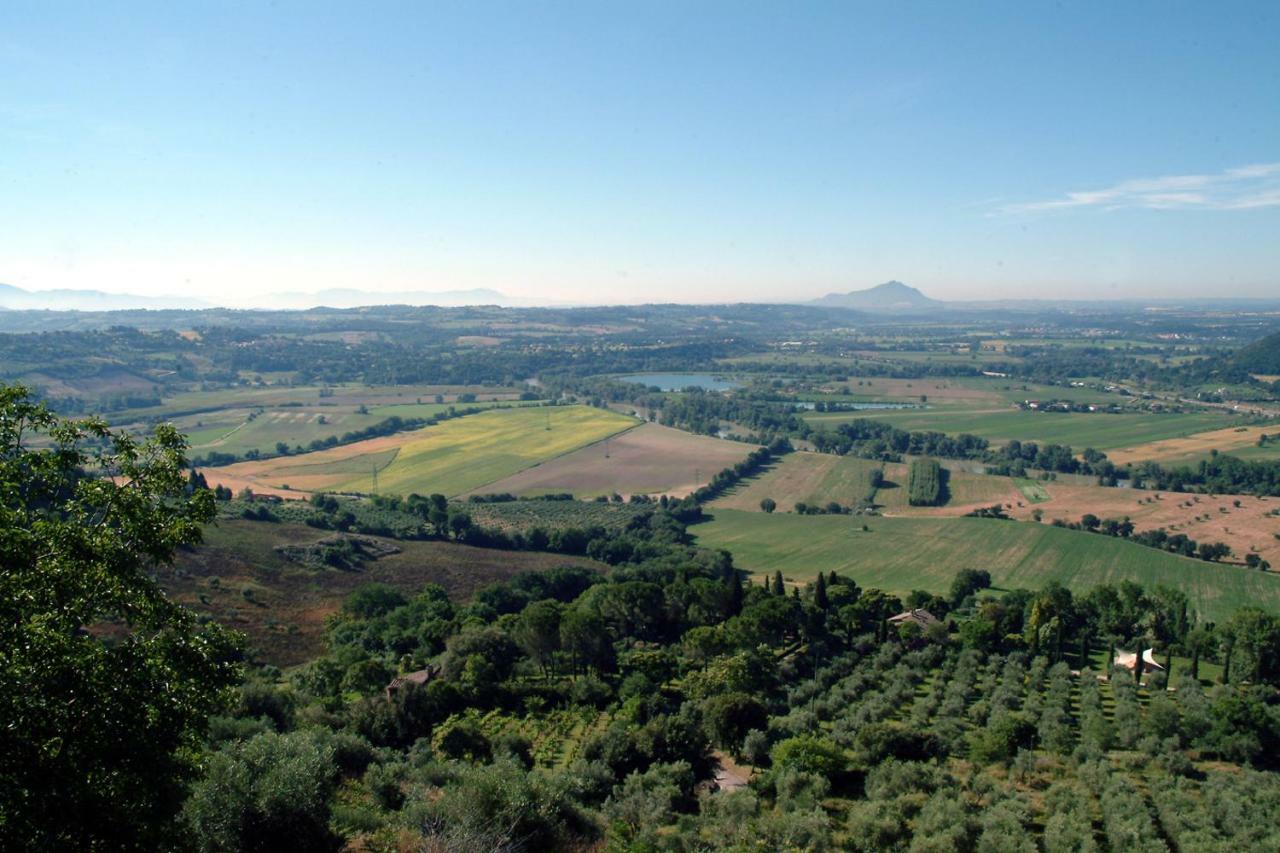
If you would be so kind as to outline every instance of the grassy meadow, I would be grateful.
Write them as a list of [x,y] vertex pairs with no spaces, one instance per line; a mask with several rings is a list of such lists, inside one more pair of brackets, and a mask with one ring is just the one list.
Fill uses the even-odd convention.
[[[852,457],[843,457],[826,454],[798,452],[789,454],[772,463],[761,473],[737,484],[714,502],[713,506],[743,510],[758,510],[761,499],[772,498],[781,510],[791,510],[797,502],[821,505],[833,500],[848,507],[870,493],[873,472],[883,470],[885,478],[905,482],[905,465],[886,463]],[[897,491],[891,487],[879,491],[890,492]]]
[[731,550],[739,567],[756,574],[780,571],[788,578],[805,583],[818,572],[834,570],[854,578],[858,583],[902,594],[916,588],[945,593],[956,571],[966,567],[989,569],[997,588],[1039,587],[1054,579],[1080,593],[1098,584],[1132,580],[1147,586],[1162,584],[1182,589],[1203,617],[1220,621],[1244,603],[1280,609],[1280,576],[1179,557],[1114,538],[1031,523],[973,518],[928,518],[771,515],[715,508],[713,520],[692,528],[700,545]]
[[[844,506],[853,506],[872,491],[873,472],[882,471],[882,484],[874,493],[874,504],[891,513],[910,511],[907,498],[907,464],[887,463],[855,457],[803,452],[789,454],[774,462],[761,473],[734,486],[714,502],[712,506],[741,510],[758,510],[761,500],[771,497],[782,511],[791,510],[797,502],[821,505],[834,501]],[[956,507],[1016,500],[1017,491],[1010,479],[968,472],[956,467],[947,472],[946,506]]]

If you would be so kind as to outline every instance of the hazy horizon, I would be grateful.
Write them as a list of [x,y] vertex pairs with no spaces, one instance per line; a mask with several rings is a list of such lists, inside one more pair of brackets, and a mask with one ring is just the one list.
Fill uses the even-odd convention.
[[88,3],[14,4],[0,10],[0,157],[7,204],[0,208],[0,282],[29,290],[76,289],[253,305],[266,294],[351,289],[380,293],[493,289],[517,301],[575,304],[799,302],[897,279],[941,300],[1269,297],[1280,291],[1280,52],[1280,16],[1270,3],[1172,9],[1159,3],[1055,9],[1004,3],[985,6],[822,4],[797,10],[712,4],[605,8],[591,4],[318,10],[310,5],[200,9],[138,4],[127,15]]

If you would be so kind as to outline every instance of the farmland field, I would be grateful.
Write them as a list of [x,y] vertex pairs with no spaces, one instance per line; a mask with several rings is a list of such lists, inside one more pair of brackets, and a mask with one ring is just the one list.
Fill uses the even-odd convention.
[[221,482],[232,488],[249,487],[302,491],[371,492],[375,469],[380,493],[440,492],[453,497],[633,427],[637,420],[608,411],[581,406],[495,409],[424,428],[315,452],[203,469],[210,484]]
[[853,377],[845,381],[828,384],[824,389],[839,393],[825,395],[823,399],[874,402],[898,401],[921,402],[920,397],[926,397],[928,405],[939,408],[973,409],[998,409],[1030,399],[1045,398],[1068,398],[1081,403],[1105,405],[1121,401],[1116,395],[1090,388],[1066,388],[993,377],[902,378],[890,377]]
[[820,571],[834,570],[854,578],[859,584],[901,593],[919,588],[942,594],[959,568],[970,567],[988,569],[997,588],[1040,587],[1054,579],[1080,592],[1098,584],[1132,580],[1149,587],[1160,583],[1182,589],[1205,619],[1223,619],[1243,603],[1272,608],[1280,607],[1280,576],[1180,557],[1113,538],[1030,523],[971,518],[852,518],[845,516],[766,515],[717,508],[712,521],[692,528],[700,545],[731,550],[739,567],[753,573],[782,572],[786,577],[805,583]]
[[[851,507],[870,492],[872,473],[877,470],[883,470],[883,484],[875,493],[874,503],[890,514],[934,513],[937,508],[913,508],[908,506],[906,490],[907,465],[902,463],[886,463],[849,456],[841,457],[828,454],[797,452],[785,456],[770,465],[765,471],[738,484],[714,502],[711,506],[743,510],[758,510],[761,499],[773,498],[781,511],[790,511],[797,502],[822,505],[832,501]],[[954,466],[947,474],[948,514],[957,514],[975,506],[1016,500],[1017,493],[1009,479],[971,473]]]
[[[167,398],[161,406],[133,409],[115,416],[117,426],[139,434],[148,432],[156,420],[167,420],[189,437],[192,458],[215,453],[243,456],[252,452],[275,454],[278,443],[301,449],[313,442],[365,429],[396,415],[404,419],[427,418],[455,408],[477,408],[535,404],[518,400],[520,390],[498,386],[407,386],[402,388],[353,386],[275,386],[228,389],[204,392],[184,392]],[[457,402],[459,395],[474,395],[475,402]],[[434,402],[437,395],[443,402]]]
[[[1232,422],[1230,415],[1215,413],[1128,414],[1034,412],[1012,408],[981,410],[962,410],[939,408],[923,410],[877,411],[872,418],[908,430],[935,430],[951,434],[966,433],[977,435],[996,443],[1016,440],[1063,444],[1079,449],[1090,447],[1106,451],[1142,443],[1181,437],[1213,429],[1220,429]],[[865,412],[807,413],[804,418],[814,425],[830,427],[866,416]]]
[[604,568],[599,564],[581,557],[524,552],[499,551],[445,542],[394,541],[400,552],[370,562],[359,572],[311,568],[287,561],[274,548],[279,545],[310,543],[332,534],[297,524],[224,520],[205,529],[205,543],[193,551],[181,553],[174,569],[164,571],[159,580],[172,597],[245,633],[265,661],[283,666],[301,662],[322,653],[325,618],[337,611],[344,597],[359,584],[385,582],[411,597],[427,583],[440,583],[454,602],[463,602],[484,585],[502,580],[522,571],[572,565]]
[[771,497],[782,511],[791,510],[796,503],[824,504],[832,500],[847,506],[854,504],[870,492],[872,472],[884,469],[886,479],[896,478],[905,483],[905,466],[878,462],[854,457],[843,457],[827,454],[798,452],[789,454],[770,464],[763,472],[736,485],[713,503],[714,507],[758,511],[761,500]]
[[[184,430],[189,423],[197,428],[188,432],[192,455],[198,455],[210,451],[241,455],[254,449],[264,452],[273,451],[279,441],[292,447],[372,426],[391,414],[378,416],[372,412],[360,413],[349,407],[345,409],[291,408],[264,410],[230,409],[177,419],[175,425]],[[442,412],[448,405],[436,407]],[[401,416],[421,417],[426,415],[406,415]]]
[[1076,522],[1088,512],[1102,519],[1130,519],[1138,531],[1163,528],[1173,534],[1182,533],[1199,542],[1226,542],[1235,552],[1227,559],[1239,563],[1251,552],[1280,569],[1280,542],[1274,535],[1280,532],[1280,518],[1269,514],[1280,507],[1280,500],[1243,495],[1206,495],[1138,490],[1048,482],[1035,484],[1044,492],[1045,499],[1033,505],[1015,506],[1009,513],[1017,518],[1029,518],[1033,510],[1040,510],[1046,522],[1058,518]]
[[708,481],[715,473],[740,461],[755,449],[754,445],[701,436],[647,422],[605,442],[598,442],[526,469],[510,477],[488,483],[476,491],[530,495],[568,492],[580,497],[592,497],[603,494],[668,494],[682,497]]
[[1280,458],[1280,441],[1274,441],[1263,447],[1256,446],[1261,435],[1280,434],[1280,423],[1261,426],[1232,427],[1193,434],[1178,438],[1158,440],[1121,448],[1109,452],[1108,456],[1118,464],[1148,460],[1154,460],[1166,465],[1191,464],[1208,456],[1212,450],[1248,459],[1271,459]]

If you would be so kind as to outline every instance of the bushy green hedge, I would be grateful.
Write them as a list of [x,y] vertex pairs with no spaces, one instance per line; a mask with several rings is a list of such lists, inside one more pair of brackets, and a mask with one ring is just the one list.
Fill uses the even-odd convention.
[[908,499],[911,506],[936,506],[943,504],[943,476],[941,467],[937,461],[932,459],[916,459],[911,462],[908,471]]

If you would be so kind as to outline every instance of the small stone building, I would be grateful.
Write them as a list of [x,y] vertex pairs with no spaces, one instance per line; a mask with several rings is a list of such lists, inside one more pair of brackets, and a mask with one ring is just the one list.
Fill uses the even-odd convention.
[[940,624],[940,620],[934,616],[927,610],[915,608],[904,612],[889,618],[888,622],[893,625],[898,626],[908,623],[913,623],[918,625],[923,630],[933,625]]
[[434,668],[430,667],[424,669],[400,675],[392,679],[385,689],[386,698],[391,701],[403,686],[413,684],[422,685],[427,683],[439,674]]

